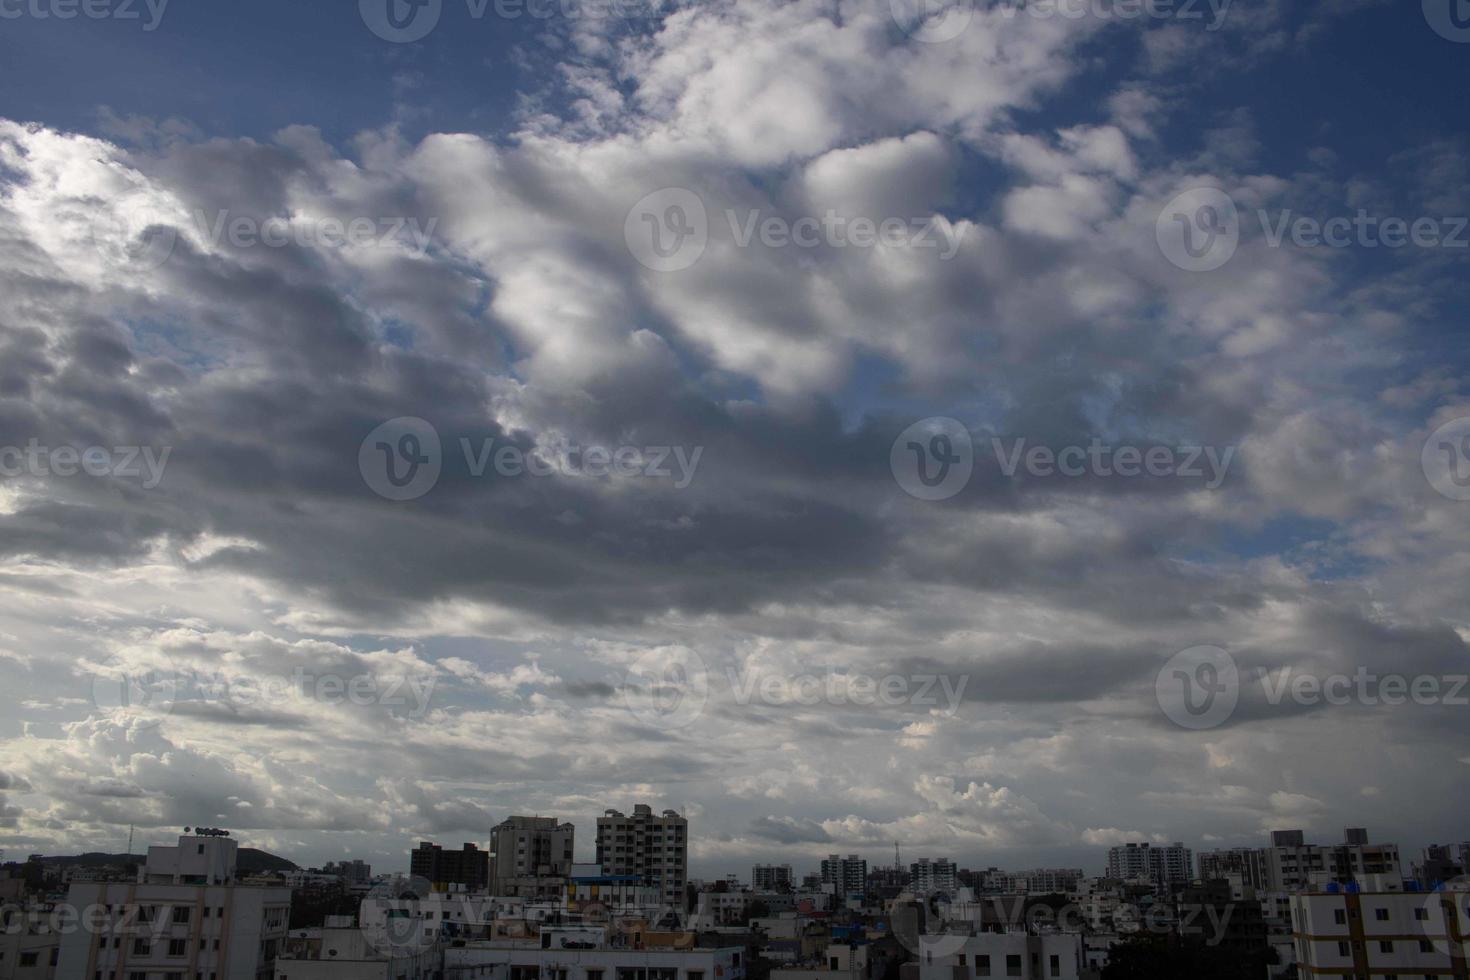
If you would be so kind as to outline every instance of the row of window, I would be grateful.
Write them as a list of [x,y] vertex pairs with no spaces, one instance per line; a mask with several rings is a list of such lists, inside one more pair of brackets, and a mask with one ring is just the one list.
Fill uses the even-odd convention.
[[[183,938],[172,938],[167,940],[167,956],[172,957],[183,957],[188,955],[188,940]],[[151,940],[143,938],[134,938],[130,949],[133,956],[151,956],[153,945]],[[219,950],[220,946],[220,939],[201,939],[201,949]],[[108,949],[109,936],[98,936],[98,949]],[[120,948],[122,936],[110,937],[111,948]]]

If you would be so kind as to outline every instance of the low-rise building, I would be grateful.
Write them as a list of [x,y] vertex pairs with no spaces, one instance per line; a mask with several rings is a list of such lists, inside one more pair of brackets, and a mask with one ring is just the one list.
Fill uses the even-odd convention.
[[62,938],[56,980],[266,980],[273,975],[275,958],[287,933],[291,893],[287,887],[247,885],[236,881],[236,842],[214,831],[181,836],[177,846],[151,847],[137,882],[78,882],[71,885],[66,902],[90,926],[69,931]]

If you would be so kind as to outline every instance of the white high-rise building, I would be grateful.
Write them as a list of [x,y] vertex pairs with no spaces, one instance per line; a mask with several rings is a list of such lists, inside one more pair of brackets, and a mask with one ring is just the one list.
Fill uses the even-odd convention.
[[792,884],[792,870],[789,864],[781,865],[755,865],[752,870],[752,891],[774,891],[790,888]]
[[939,893],[951,896],[956,895],[957,885],[957,869],[952,861],[943,858],[933,861],[926,857],[910,865],[910,886],[914,892],[925,895]]
[[571,823],[558,821],[553,817],[527,816],[511,816],[492,829],[490,843],[493,854],[491,865],[491,889],[493,894],[507,894],[502,884],[516,878],[567,876],[573,863],[575,830]]
[[597,822],[596,856],[604,875],[621,876],[636,876],[659,889],[661,900],[682,910],[686,905],[688,836],[686,819],[670,808],[656,817],[648,805],[637,804],[631,817],[610,808]]
[[1193,875],[1193,852],[1181,843],[1161,846],[1155,846],[1145,842],[1116,846],[1109,849],[1107,877],[1128,880],[1147,880],[1162,888],[1175,884],[1189,884]]
[[56,980],[267,980],[272,976],[275,959],[287,934],[291,891],[284,887],[244,885],[236,883],[237,842],[215,831],[181,836],[176,846],[151,846],[137,882],[77,882],[71,886],[67,902],[84,917],[94,915],[98,928],[76,929],[62,936]]
[[849,855],[845,858],[835,854],[831,854],[821,862],[821,875],[823,884],[834,886],[837,896],[860,895],[866,891],[867,862],[856,855]]

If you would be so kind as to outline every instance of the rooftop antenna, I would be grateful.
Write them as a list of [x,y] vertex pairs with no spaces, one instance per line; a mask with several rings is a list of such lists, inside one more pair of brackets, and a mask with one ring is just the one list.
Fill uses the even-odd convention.
[[902,865],[900,857],[899,843],[896,839],[894,843],[895,849],[895,870],[901,873],[902,871]]
[[131,823],[129,826],[129,836],[126,854],[130,857],[132,854],[134,835],[134,827]]

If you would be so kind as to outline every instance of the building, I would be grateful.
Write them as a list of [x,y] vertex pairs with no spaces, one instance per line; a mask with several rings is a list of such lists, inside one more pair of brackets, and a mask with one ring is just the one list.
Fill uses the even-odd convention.
[[687,863],[688,843],[686,819],[673,810],[665,810],[657,817],[648,805],[638,804],[631,817],[611,808],[598,818],[597,829],[596,858],[604,875],[621,876],[638,876],[646,883],[657,887],[664,902],[682,910],[686,906]]
[[1057,933],[1033,935],[1023,931],[989,932],[941,943],[938,950],[921,949],[916,971],[907,964],[901,976],[906,978],[916,972],[917,980],[955,980],[959,977],[1021,978],[1025,980],[1081,980],[1085,966],[1083,937],[1078,933]]
[[407,944],[397,946],[386,942],[375,943],[372,936],[362,930],[351,916],[328,916],[322,929],[304,930],[291,936],[276,963],[273,980],[438,980],[442,977],[443,959],[442,947],[436,944],[423,948]]
[[527,816],[512,816],[492,829],[490,842],[493,855],[493,876],[492,891],[500,895],[499,883],[518,878],[567,876],[573,863],[575,827],[569,822],[562,822],[553,817]]
[[55,913],[55,906],[49,903],[37,903],[24,905],[6,903],[0,906],[0,980],[53,980],[57,970],[61,936],[55,927],[61,924]]
[[843,858],[835,853],[822,860],[820,869],[822,884],[834,886],[835,894],[841,897],[863,894],[866,886],[867,872],[867,862],[853,854]]
[[601,929],[585,927],[543,928],[535,935],[524,939],[474,941],[444,949],[444,980],[745,980],[744,947],[701,948],[694,945],[692,934],[634,934],[621,945],[613,945]]
[[913,890],[917,893],[926,895],[940,893],[950,896],[955,895],[957,890],[957,869],[954,863],[946,859],[931,860],[926,857],[910,865],[910,883]]
[[1203,852],[1198,855],[1199,877],[1206,882],[1220,880],[1227,881],[1237,887],[1268,888],[1266,869],[1265,851],[1260,848],[1232,848]]
[[788,864],[781,865],[755,865],[752,870],[751,886],[753,891],[770,891],[789,890],[792,886],[792,867]]
[[447,890],[449,886],[459,884],[471,891],[481,891],[487,889],[489,884],[489,852],[478,849],[474,843],[464,843],[460,851],[446,850],[436,844],[422,841],[417,848],[411,852],[411,875],[428,881],[435,890]]
[[1423,850],[1423,861],[1414,868],[1414,878],[1426,888],[1432,888],[1438,884],[1466,875],[1470,870],[1470,844],[1462,843],[1454,845],[1428,845]]
[[176,846],[149,848],[147,860],[135,882],[78,882],[71,885],[67,903],[82,916],[94,915],[97,928],[75,929],[62,936],[56,980],[265,980],[273,976],[276,957],[287,934],[291,891],[286,887],[242,884],[236,880],[237,842],[214,830],[181,836]]
[[1296,895],[1291,898],[1291,920],[1300,976],[1396,977],[1465,977],[1470,948],[1470,893],[1449,891],[1429,892],[1367,892],[1331,885],[1328,891]]
[[1329,883],[1345,884],[1362,881],[1369,876],[1402,877],[1398,846],[1391,844],[1371,844],[1366,829],[1350,828],[1344,833],[1344,844],[1323,846],[1304,844],[1305,834],[1300,830],[1272,832],[1272,844],[1264,854],[1266,887],[1271,890],[1288,892],[1319,889]]
[[372,877],[371,866],[361,860],[355,859],[351,861],[335,862],[328,862],[322,869],[325,874],[338,876],[351,884],[358,885],[370,884]]
[[1147,880],[1163,890],[1174,884],[1188,884],[1193,879],[1193,852],[1180,842],[1164,846],[1153,846],[1148,843],[1130,843],[1109,848],[1107,877],[1123,880]]

